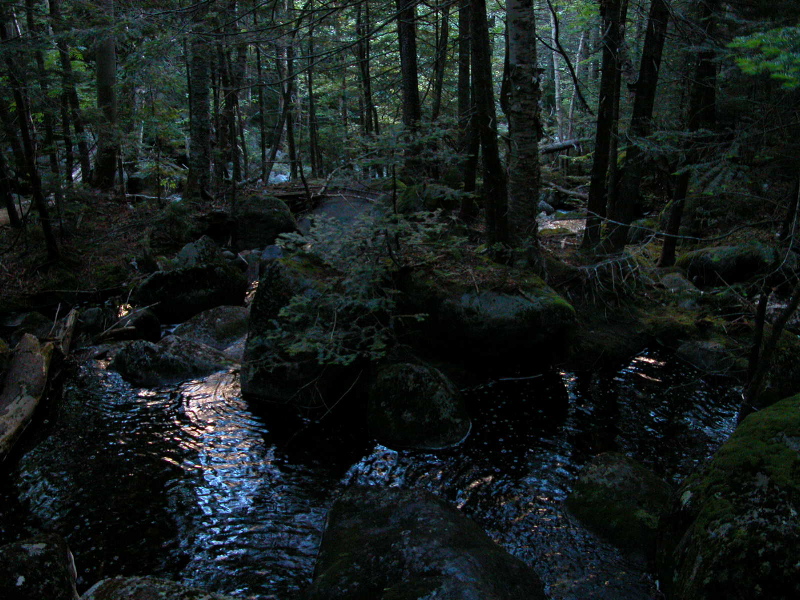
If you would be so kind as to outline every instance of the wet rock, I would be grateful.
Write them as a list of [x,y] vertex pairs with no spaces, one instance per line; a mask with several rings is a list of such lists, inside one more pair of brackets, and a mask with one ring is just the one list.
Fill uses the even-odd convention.
[[235,216],[236,244],[239,249],[261,248],[273,244],[279,234],[297,231],[297,224],[289,208],[285,202],[275,197],[251,194],[240,201],[237,207]]
[[245,307],[239,306],[220,306],[198,314],[180,325],[173,332],[175,336],[203,344],[224,352],[228,348],[235,345],[240,340],[246,338],[248,327],[249,310]]
[[161,337],[161,323],[159,318],[152,310],[144,308],[145,309],[136,309],[118,321],[111,329],[104,333],[101,337],[104,341],[120,341],[142,339],[152,342],[157,342]]
[[230,597],[208,592],[203,590],[186,586],[172,581],[148,577],[115,577],[117,578],[106,579],[96,584],[82,596],[80,600],[221,600],[234,600]]
[[177,269],[170,271],[158,271],[149,276],[140,286],[135,294],[135,300],[139,305],[150,306],[157,316],[165,323],[175,323],[182,322],[200,312],[222,305],[243,305],[247,284],[246,275],[224,262]]
[[736,246],[723,246],[706,248],[686,253],[678,258],[676,265],[684,269],[690,280],[700,286],[709,285],[729,284],[747,281],[760,274],[766,273],[777,260],[776,250],[759,243],[750,243]]
[[79,324],[82,331],[90,335],[97,335],[106,329],[107,325],[107,316],[106,311],[99,307],[91,307],[81,311],[79,318]]
[[676,355],[698,369],[705,372],[720,375],[730,375],[736,367],[736,357],[722,342],[710,340],[691,340],[682,343],[676,350]]
[[137,386],[152,387],[180,382],[204,376],[231,366],[233,362],[222,353],[209,346],[174,336],[166,336],[156,344],[140,340],[132,342],[120,350],[112,360],[110,367],[118,372],[127,381]]
[[464,439],[471,429],[471,423],[455,385],[438,370],[425,364],[397,363],[380,368],[370,391],[368,423],[372,433],[380,443],[392,448],[438,449],[454,446]]
[[370,487],[353,487],[337,500],[330,512],[315,571],[314,582],[303,596],[304,600],[411,600],[423,598],[437,598],[445,600],[535,600],[545,598],[542,584],[534,572],[491,540],[482,529],[455,509],[426,491]]
[[701,293],[699,289],[685,277],[681,273],[673,272],[663,274],[660,278],[661,283],[666,289],[675,294],[686,295],[700,295]]
[[727,600],[751,600],[755,598],[786,600],[800,597],[800,568],[797,551],[800,546],[800,395],[783,400],[768,408],[748,416],[705,466],[687,480],[677,493],[670,513],[662,522],[662,541],[658,556],[661,583],[669,598],[680,600],[723,598]]
[[575,324],[575,309],[551,288],[535,277],[527,277],[508,291],[474,290],[475,286],[467,281],[450,279],[444,282],[435,275],[429,276],[414,276],[404,290],[412,312],[428,313],[423,332],[423,341],[432,342],[447,351],[469,360],[497,360],[518,359],[528,356],[545,356],[551,359],[564,344],[568,333]]
[[10,346],[16,345],[22,338],[26,334],[30,334],[41,340],[47,338],[53,329],[54,323],[52,319],[46,317],[38,312],[31,312],[20,315],[14,322],[17,325],[9,337]]
[[0,597],[4,600],[77,600],[78,596],[76,589],[76,574],[73,558],[64,539],[54,534],[42,534],[29,539],[0,547]]
[[647,556],[653,556],[659,519],[669,508],[671,489],[669,485],[636,461],[620,453],[608,452],[597,456],[584,467],[567,501],[569,510],[588,527],[623,549]]

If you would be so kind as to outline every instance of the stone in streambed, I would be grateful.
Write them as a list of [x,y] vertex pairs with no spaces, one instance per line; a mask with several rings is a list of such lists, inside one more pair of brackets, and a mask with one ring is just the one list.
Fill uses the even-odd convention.
[[4,600],[77,600],[78,596],[76,589],[76,574],[73,558],[64,539],[55,534],[42,534],[26,540],[0,546],[0,597]]

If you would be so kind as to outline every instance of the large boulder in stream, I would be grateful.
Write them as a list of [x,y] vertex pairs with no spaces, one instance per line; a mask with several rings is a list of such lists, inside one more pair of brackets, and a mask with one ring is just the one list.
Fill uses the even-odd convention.
[[492,541],[482,529],[451,506],[424,490],[357,486],[350,489],[335,503],[330,511],[311,586],[302,597],[306,600],[413,600],[424,598],[447,600],[537,600],[545,598],[542,583],[532,570]]
[[274,244],[278,234],[297,231],[297,224],[287,204],[276,197],[251,194],[238,201],[234,218],[236,246],[240,249],[262,248]]
[[669,485],[636,461],[621,453],[607,452],[597,456],[584,467],[567,501],[568,508],[586,526],[627,551],[647,556],[653,555],[660,516],[668,511],[672,491]]
[[[491,280],[483,287],[457,274],[426,273],[421,272],[412,275],[402,288],[410,310],[429,315],[424,326],[423,339],[465,358],[487,360],[525,359],[527,355],[552,358],[559,349],[564,349],[567,335],[575,323],[575,309],[538,277],[519,274],[510,282],[508,277],[502,277],[503,282],[498,288]],[[497,265],[488,269],[502,270]]]
[[761,598],[772,600],[788,600],[800,597],[800,563],[797,558],[800,545],[800,395],[796,395],[748,416],[705,466],[686,480],[676,495],[671,511],[662,521],[662,541],[658,557],[661,584],[669,598],[677,600],[751,600]]
[[456,445],[469,434],[471,422],[455,385],[440,371],[428,365],[408,363],[397,363],[384,366],[379,369],[370,390],[368,421],[371,432],[380,443],[392,448],[441,449]]
[[154,273],[144,280],[134,294],[134,301],[141,306],[150,306],[162,321],[168,323],[176,323],[184,321],[202,311],[222,305],[243,305],[247,284],[246,275],[229,264],[211,239],[205,237],[200,240],[184,247],[179,253],[176,259],[176,267],[170,270],[161,270]]
[[281,349],[274,338],[281,311],[295,296],[312,300],[321,296],[320,282],[330,275],[324,266],[306,258],[287,258],[270,262],[261,276],[251,308],[249,327],[240,377],[242,394],[258,400],[295,403],[296,405],[315,406],[326,396],[330,388],[336,386],[345,368],[336,366],[318,364],[316,351],[299,352],[289,355]]
[[234,600],[230,597],[208,592],[203,590],[183,585],[172,581],[150,577],[116,577],[103,580],[96,584],[82,596],[80,600]]
[[32,538],[9,544],[0,547],[0,597],[4,600],[77,600],[78,596],[76,589],[76,571],[72,555],[65,540],[56,534],[42,534]]
[[171,384],[205,376],[233,365],[233,361],[219,351],[203,344],[173,336],[166,336],[156,344],[141,340],[131,342],[117,352],[109,367],[119,372],[124,379],[134,385],[145,387],[153,387]]

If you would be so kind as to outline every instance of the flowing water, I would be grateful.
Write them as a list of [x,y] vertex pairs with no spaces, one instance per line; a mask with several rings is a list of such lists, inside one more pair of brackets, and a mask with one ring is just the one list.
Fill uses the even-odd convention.
[[152,574],[244,598],[289,600],[309,582],[328,507],[345,486],[356,482],[384,486],[422,486],[445,498],[482,525],[497,542],[538,570],[552,598],[644,599],[654,597],[655,584],[642,561],[623,555],[579,525],[562,506],[581,465],[600,451],[617,450],[634,456],[669,481],[677,483],[732,432],[738,395],[729,386],[707,383],[700,374],[657,351],[647,351],[616,372],[586,374],[551,371],[533,375],[511,373],[464,392],[474,415],[473,432],[459,448],[435,453],[390,450],[369,440],[357,407],[347,410],[345,401],[319,423],[305,423],[275,407],[252,408],[240,396],[236,373],[222,373],[171,388],[151,390],[132,388],[98,362],[86,363],[66,385],[61,403],[50,413],[42,439],[5,474],[0,489],[0,544],[39,528],[65,534],[75,555],[82,590],[104,576]]

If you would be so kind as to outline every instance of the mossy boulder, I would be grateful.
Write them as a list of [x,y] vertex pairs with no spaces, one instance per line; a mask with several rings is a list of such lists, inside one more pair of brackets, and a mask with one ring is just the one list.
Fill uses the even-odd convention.
[[660,517],[668,510],[671,494],[670,486],[638,462],[620,453],[608,452],[597,456],[583,469],[567,501],[567,505],[571,512],[587,526],[623,549],[646,556],[652,556],[655,549],[656,536]]
[[721,599],[730,600],[787,600],[800,597],[800,563],[797,558],[800,545],[800,395],[796,395],[748,416],[705,466],[687,480],[678,491],[671,512],[662,522],[662,542],[658,557],[662,585],[670,598],[681,600]]
[[[280,317],[281,310],[289,304],[294,296],[313,298],[321,296],[320,287],[325,279],[331,275],[325,267],[309,258],[288,258],[273,261],[269,263],[259,281],[252,305],[241,373],[241,387],[244,395],[257,400],[317,404],[326,391],[328,382],[336,377],[339,370],[318,364],[315,352],[300,353],[288,357],[273,337],[276,322]],[[315,385],[307,386],[311,381],[316,381]]]
[[457,389],[453,383],[437,369],[427,365],[406,362],[387,365],[379,369],[370,391],[368,422],[371,432],[381,444],[394,448],[440,449],[456,445],[470,432],[471,423]]
[[689,252],[680,256],[676,262],[677,266],[685,270],[690,280],[700,286],[711,285],[729,284],[747,281],[758,275],[765,274],[777,261],[777,251],[773,248],[757,242],[747,244],[728,246],[711,247]]
[[234,600],[231,597],[209,592],[167,580],[150,577],[117,577],[103,580],[96,584],[82,596],[80,600],[220,600]]
[[413,275],[403,287],[405,299],[411,311],[429,315],[424,324],[423,340],[459,357],[470,360],[525,360],[529,358],[546,356],[552,358],[565,348],[568,334],[575,324],[576,314],[572,306],[539,278],[532,276],[519,276],[512,285],[478,287],[460,274],[433,272]]
[[301,597],[305,600],[413,600],[424,598],[439,598],[445,600],[540,600],[545,598],[542,584],[535,573],[522,562],[494,543],[479,526],[465,517],[456,509],[424,490],[356,486],[350,489],[336,501],[330,512],[317,561],[313,583]]
[[0,597],[4,600],[77,600],[78,596],[76,589],[76,573],[72,555],[65,540],[56,534],[43,534],[22,541],[0,546]]
[[274,243],[279,234],[297,231],[297,224],[287,204],[283,201],[275,197],[256,194],[251,194],[241,199],[237,205],[234,217],[236,247],[242,249],[263,248]]

